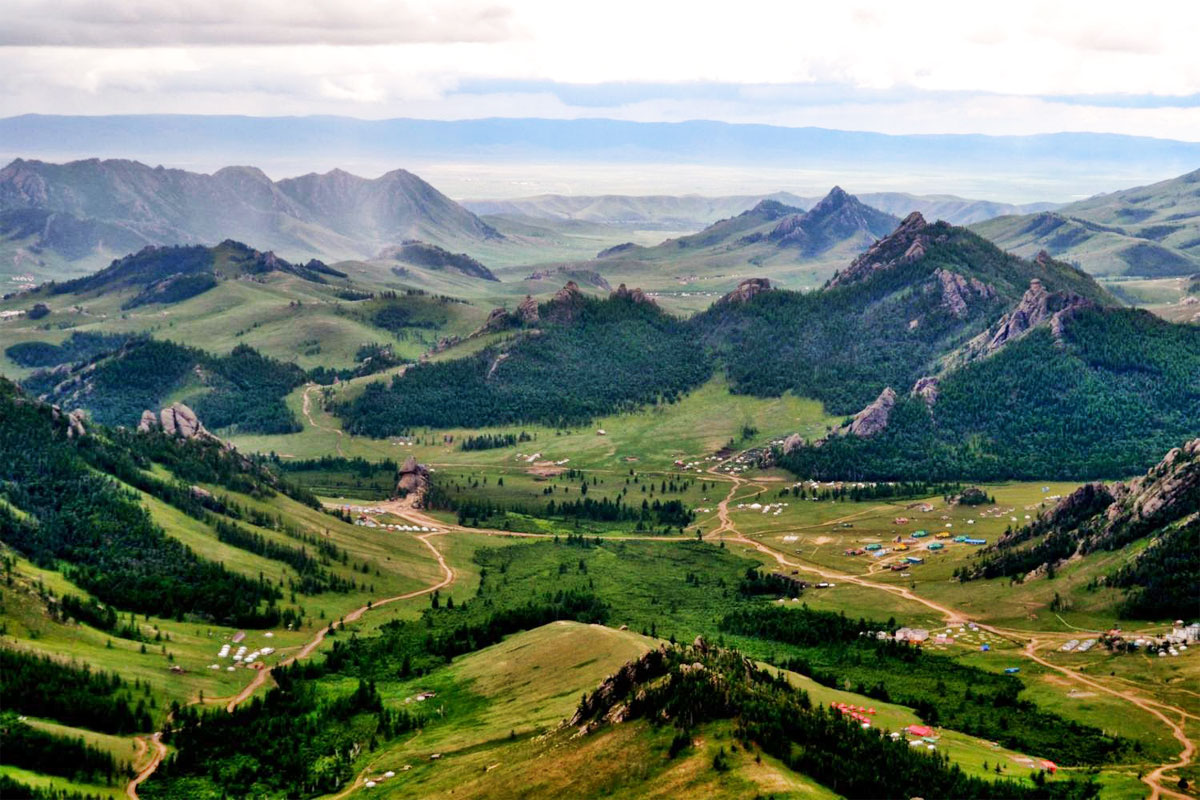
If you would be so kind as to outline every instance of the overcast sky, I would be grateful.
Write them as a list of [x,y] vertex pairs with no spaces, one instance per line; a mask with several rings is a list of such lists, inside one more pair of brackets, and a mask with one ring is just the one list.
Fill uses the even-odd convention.
[[724,0],[717,2],[526,0],[57,0],[5,0],[0,28],[0,114],[229,113],[260,115],[338,114],[365,118],[600,117],[646,121],[706,119],[903,133],[949,132],[1020,133],[1094,130],[1200,141],[1200,2],[1136,2],[877,2]]

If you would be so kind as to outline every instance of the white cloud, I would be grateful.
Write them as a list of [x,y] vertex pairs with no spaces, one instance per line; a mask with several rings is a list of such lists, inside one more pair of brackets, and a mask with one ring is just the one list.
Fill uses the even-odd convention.
[[[1200,95],[1200,52],[1192,40],[1200,25],[1200,4],[1143,0],[1133,16],[1127,3],[1012,0],[1002,5],[938,1],[917,4],[742,1],[730,3],[626,0],[587,4],[552,0],[357,0],[351,3],[325,0],[9,0],[4,28],[0,28],[0,113],[148,113],[345,114],[362,117],[601,116],[652,121],[703,118],[900,132],[1032,133],[1059,130],[1097,130],[1200,140],[1196,102],[1169,107],[1118,107],[1111,96],[1158,97]],[[605,88],[600,99],[572,99],[581,85]]]

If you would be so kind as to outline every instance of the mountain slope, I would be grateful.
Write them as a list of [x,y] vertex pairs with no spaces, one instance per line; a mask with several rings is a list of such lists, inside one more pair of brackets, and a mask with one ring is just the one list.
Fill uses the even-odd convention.
[[1200,577],[1200,438],[1172,450],[1144,475],[1126,484],[1087,484],[1066,497],[1032,523],[1010,532],[988,548],[981,562],[963,571],[963,579],[1050,573],[1068,559],[1098,551],[1119,550],[1149,536],[1152,543],[1104,581],[1127,591],[1123,613],[1141,619],[1187,617],[1195,610],[1195,594]]
[[449,427],[476,426],[521,421],[540,421],[549,424],[579,424],[599,415],[671,399],[699,385],[712,374],[712,364],[700,356],[684,324],[661,311],[640,292],[620,289],[605,300],[585,296],[572,281],[550,301],[537,306],[532,300],[522,306],[524,328],[512,339],[461,359],[417,365],[387,383],[374,383],[337,411],[349,432],[377,437],[406,433],[415,426]]
[[973,480],[1071,478],[1117,478],[1146,468],[1178,440],[1196,434],[1200,410],[1200,328],[1169,323],[1141,310],[1081,306],[1044,318],[991,353],[954,367],[932,380],[892,383],[897,395],[893,406],[863,435],[835,435],[815,444],[794,446],[779,462],[802,476],[875,479],[966,477]]
[[876,397],[887,386],[908,388],[921,376],[935,373],[940,360],[986,329],[1008,307],[1016,303],[1030,278],[1038,278],[1048,286],[1072,290],[1101,303],[1113,301],[1095,282],[1068,266],[1046,259],[1029,262],[1007,255],[969,231],[942,223],[929,224],[915,212],[891,233],[834,276],[825,290],[808,293],[773,291],[738,292],[691,321],[699,336],[724,359],[733,390],[757,395],[776,395],[788,390],[822,400],[833,414],[852,414]]
[[634,282],[652,289],[704,288],[728,290],[748,269],[780,282],[811,285],[825,279],[837,265],[859,253],[895,226],[896,219],[868,206],[836,186],[807,212],[774,199],[766,199],[736,216],[718,221],[695,234],[669,239],[654,247],[623,246],[603,251],[596,260],[577,265],[596,270],[612,282]]
[[1002,217],[977,224],[972,228],[1006,249],[1026,256],[1043,249],[1056,257],[1077,263],[1091,274],[1160,277],[1189,275],[1200,268],[1200,169],[1170,180],[1103,195],[1064,206],[1055,211],[1023,216]]
[[[26,225],[7,224],[5,256],[37,265],[40,251],[48,250],[66,260],[93,263],[107,254],[143,244],[211,243],[237,237],[296,258],[340,258],[370,256],[382,247],[415,237],[446,244],[470,244],[501,238],[496,231],[413,174],[397,169],[371,181],[339,170],[275,182],[254,167],[225,167],[210,175],[160,167],[152,168],[136,161],[91,159],[62,164],[17,159],[0,171],[0,213],[24,213]],[[50,214],[67,215],[68,224],[31,233],[32,221]]]

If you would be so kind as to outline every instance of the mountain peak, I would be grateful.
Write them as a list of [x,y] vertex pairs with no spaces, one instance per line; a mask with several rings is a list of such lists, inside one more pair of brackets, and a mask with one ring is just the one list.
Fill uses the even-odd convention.
[[793,214],[780,221],[768,236],[780,246],[797,247],[807,255],[817,255],[843,242],[853,241],[861,248],[890,231],[895,223],[895,218],[866,205],[836,185],[828,194],[807,212]]
[[829,283],[830,287],[846,285],[863,279],[876,272],[904,263],[909,263],[923,257],[929,245],[927,230],[930,227],[919,212],[914,211],[907,216],[893,231],[876,242],[865,252],[856,258],[847,269],[836,275]]

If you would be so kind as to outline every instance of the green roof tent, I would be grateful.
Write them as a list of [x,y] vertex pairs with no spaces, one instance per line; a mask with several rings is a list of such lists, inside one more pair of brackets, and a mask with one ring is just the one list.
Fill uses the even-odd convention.
[[912,537],[916,538],[920,538],[925,537],[929,535],[928,531],[921,529],[923,530],[918,530],[912,533]]
[[864,549],[870,551],[876,551],[882,549],[882,545],[877,543],[876,543],[866,545]]
[[944,545],[939,542],[933,542],[928,547],[929,550],[938,550],[943,549]]

